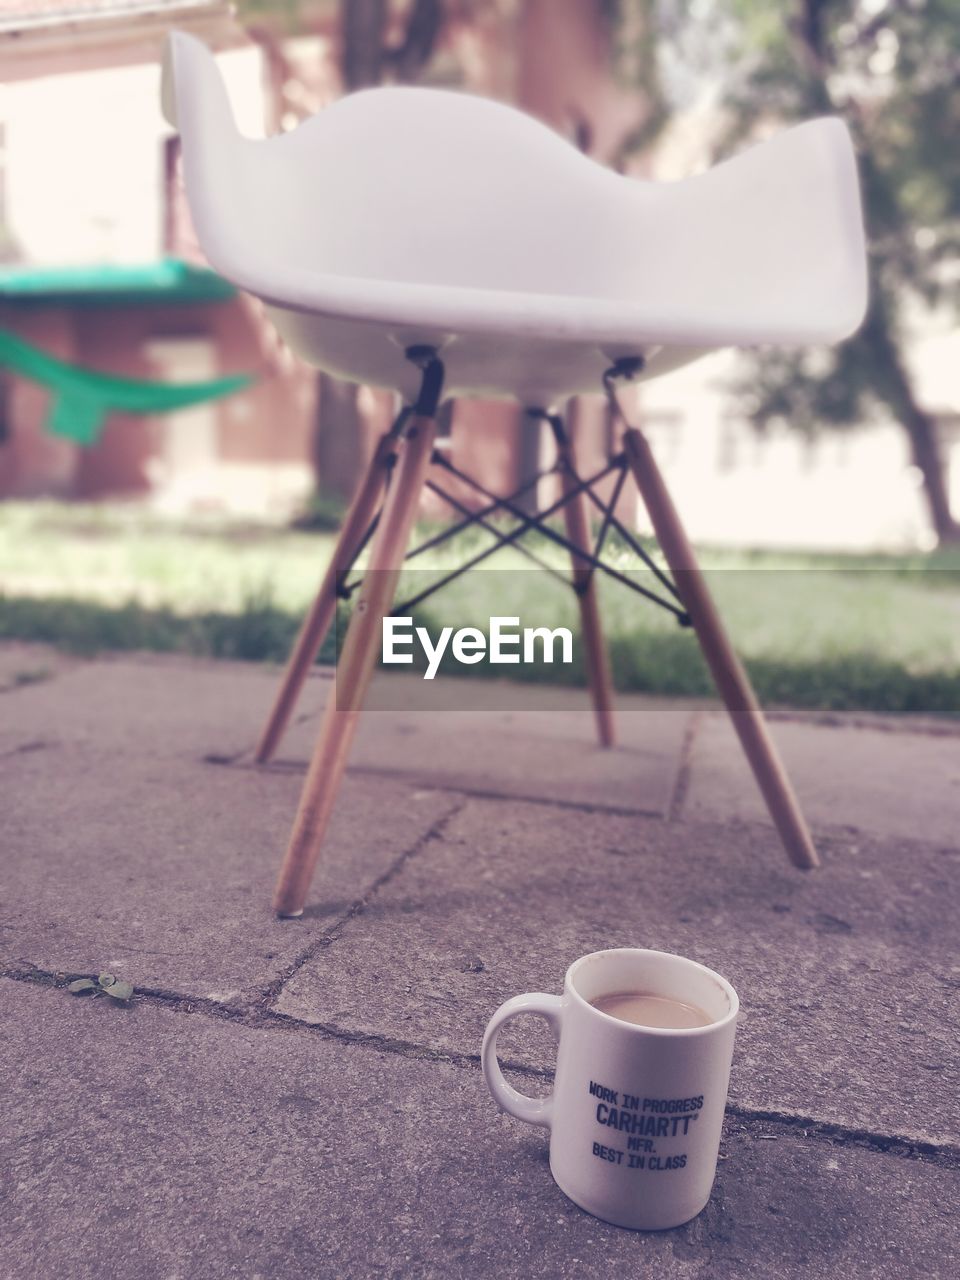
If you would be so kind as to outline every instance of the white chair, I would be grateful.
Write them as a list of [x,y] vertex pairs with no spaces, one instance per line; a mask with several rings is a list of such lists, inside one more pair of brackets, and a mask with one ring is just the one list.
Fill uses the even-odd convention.
[[[865,252],[855,163],[848,132],[838,119],[820,119],[795,127],[700,176],[667,185],[628,179],[597,165],[546,127],[506,105],[454,92],[400,86],[368,90],[344,98],[287,134],[256,142],[239,134],[212,54],[193,37],[175,32],[169,39],[162,86],[165,113],[181,134],[186,188],[200,244],[212,265],[233,283],[263,299],[283,339],[305,359],[339,378],[399,391],[408,407],[381,442],[347,516],[330,569],[299,639],[258,751],[260,761],[271,755],[332,617],[347,570],[374,527],[367,571],[343,647],[336,697],[326,710],[278,884],[275,907],[283,915],[301,913],[395,590],[430,464],[452,469],[433,443],[440,397],[475,394],[512,397],[550,421],[557,438],[564,499],[531,523],[569,548],[580,601],[588,670],[602,743],[612,741],[609,675],[601,638],[592,571],[603,567],[590,539],[587,502],[628,535],[578,472],[556,407],[573,394],[607,389],[615,408],[618,378],[658,376],[721,346],[832,344],[851,334],[862,321],[866,300]],[[797,867],[815,867],[818,857],[744,671],[732,651],[648,444],[639,429],[628,427],[608,470],[633,473],[674,580],[666,585],[676,613],[694,628],[788,853]],[[561,508],[567,521],[565,539],[542,521]],[[512,499],[488,507],[517,512]]]

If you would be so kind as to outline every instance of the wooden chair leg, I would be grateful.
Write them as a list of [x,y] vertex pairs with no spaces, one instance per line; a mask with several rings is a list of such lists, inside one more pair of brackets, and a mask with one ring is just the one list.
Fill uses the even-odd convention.
[[[573,579],[579,602],[588,685],[593,705],[599,743],[604,749],[613,746],[616,740],[613,707],[612,680],[608,656],[602,633],[596,587],[596,577],[588,561],[571,554]],[[563,508],[567,538],[579,548],[589,551],[591,542],[584,494],[580,492],[568,500]],[[567,496],[577,483],[571,443],[567,440],[559,446],[561,459],[569,464],[561,468],[563,492]]]
[[302,626],[287,664],[279,691],[260,737],[255,754],[255,763],[264,763],[271,759],[286,728],[304,683],[336,614],[340,578],[351,563],[372,520],[387,477],[389,461],[397,446],[396,437],[388,431],[380,441],[347,512],[336,546],[314,602]]
[[819,859],[793,790],[771,738],[759,704],[746,673],[731,646],[677,512],[647,442],[640,431],[630,427],[624,433],[623,446],[662,551],[674,575],[677,588],[697,634],[700,644],[791,863],[806,870],[819,865]]
[[415,415],[403,441],[372,544],[369,565],[356,600],[340,658],[334,692],[327,704],[275,892],[274,909],[282,916],[301,915],[343,773],[361,709],[382,644],[382,620],[391,607],[433,449],[436,425],[432,418]]

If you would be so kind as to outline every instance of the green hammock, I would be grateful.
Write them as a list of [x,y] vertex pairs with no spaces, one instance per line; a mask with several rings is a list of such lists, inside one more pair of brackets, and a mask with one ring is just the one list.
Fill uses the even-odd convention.
[[162,413],[222,397],[249,386],[253,380],[249,375],[233,375],[202,382],[175,384],[119,377],[79,367],[52,357],[8,331],[0,330],[0,363],[21,375],[49,387],[53,397],[46,426],[50,432],[85,446],[95,445],[101,433],[106,415],[112,411],[149,414]]

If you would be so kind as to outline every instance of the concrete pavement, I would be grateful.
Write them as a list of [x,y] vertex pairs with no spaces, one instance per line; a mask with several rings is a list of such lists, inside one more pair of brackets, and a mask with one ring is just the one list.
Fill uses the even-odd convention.
[[[0,793],[3,895],[0,992],[5,1080],[0,1273],[5,1277],[208,1277],[955,1276],[960,1273],[960,1056],[958,1050],[960,871],[960,727],[941,722],[779,716],[773,725],[814,827],[825,866],[805,875],[787,865],[718,709],[705,705],[622,698],[621,747],[597,751],[583,694],[552,691],[524,711],[373,712],[364,724],[305,916],[277,922],[268,900],[329,678],[317,672],[275,766],[254,768],[250,752],[278,675],[265,667],[142,657],[81,662],[23,645],[0,647]],[[497,1113],[478,1072],[479,1035],[496,1005],[522,990],[559,990],[565,966],[588,949],[641,944],[689,954],[729,976],[743,999],[719,1177],[710,1205],[693,1224],[645,1236],[607,1226],[570,1205],[548,1175],[545,1135]],[[554,1049],[533,1023],[504,1036],[504,1051],[525,1091],[547,1090]],[[130,1009],[66,994],[67,981],[108,968],[138,988]]]

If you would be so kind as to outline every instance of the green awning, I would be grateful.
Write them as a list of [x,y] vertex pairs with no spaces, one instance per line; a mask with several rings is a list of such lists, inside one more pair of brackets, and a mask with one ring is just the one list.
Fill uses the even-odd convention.
[[53,396],[47,426],[50,431],[84,445],[97,443],[106,415],[113,410],[147,414],[165,412],[225,396],[249,386],[253,379],[248,375],[233,375],[202,382],[176,384],[120,377],[70,364],[51,356],[8,331],[0,330],[0,365],[49,388]]
[[14,264],[0,267],[0,299],[22,304],[43,305],[65,305],[85,307],[116,306],[162,303],[202,303],[228,300],[236,294],[234,287],[211,269],[195,266],[177,258],[165,258],[145,264],[101,264],[57,267]]

